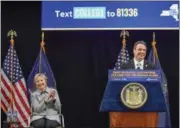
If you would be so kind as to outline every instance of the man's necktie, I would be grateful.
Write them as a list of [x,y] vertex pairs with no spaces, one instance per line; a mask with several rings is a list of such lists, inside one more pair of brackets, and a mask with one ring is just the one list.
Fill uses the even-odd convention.
[[140,70],[141,69],[141,65],[142,64],[138,63],[137,62],[136,69]]

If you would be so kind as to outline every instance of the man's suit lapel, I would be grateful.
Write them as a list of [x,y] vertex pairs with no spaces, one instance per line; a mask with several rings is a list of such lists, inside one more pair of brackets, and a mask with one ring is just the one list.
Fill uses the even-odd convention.
[[144,62],[143,69],[148,69],[148,63],[145,59]]
[[131,69],[135,69],[135,67],[134,60],[132,58],[130,61],[130,65]]

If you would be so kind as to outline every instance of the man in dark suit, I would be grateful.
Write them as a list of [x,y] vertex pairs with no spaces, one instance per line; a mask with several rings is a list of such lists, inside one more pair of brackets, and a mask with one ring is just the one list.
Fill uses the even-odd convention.
[[155,69],[155,65],[151,64],[146,60],[145,60],[147,49],[146,43],[143,41],[138,41],[134,44],[133,49],[134,58],[129,61],[128,63],[124,63],[121,65],[121,69],[133,69],[146,70],[150,70]]

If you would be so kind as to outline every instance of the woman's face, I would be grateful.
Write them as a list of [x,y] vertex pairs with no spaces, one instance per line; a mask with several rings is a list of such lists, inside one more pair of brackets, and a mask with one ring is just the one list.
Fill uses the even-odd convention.
[[45,78],[41,76],[38,76],[35,81],[36,86],[40,91],[44,91],[46,87],[47,84]]

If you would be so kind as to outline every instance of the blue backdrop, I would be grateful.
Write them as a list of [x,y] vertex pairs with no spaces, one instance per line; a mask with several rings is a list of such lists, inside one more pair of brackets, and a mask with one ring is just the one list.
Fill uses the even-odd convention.
[[144,28],[148,29],[157,28],[161,29],[164,28],[178,29],[179,24],[178,9],[178,1],[137,1],[139,2],[129,1],[125,2],[121,1],[109,2],[111,1],[98,1],[100,2],[93,1],[89,2],[81,1],[76,1],[72,2],[64,1],[52,1],[54,2],[47,1],[43,1],[42,4],[42,22],[41,26],[42,30],[53,30],[80,29],[111,29],[128,28],[132,29],[139,28],[144,29]]

